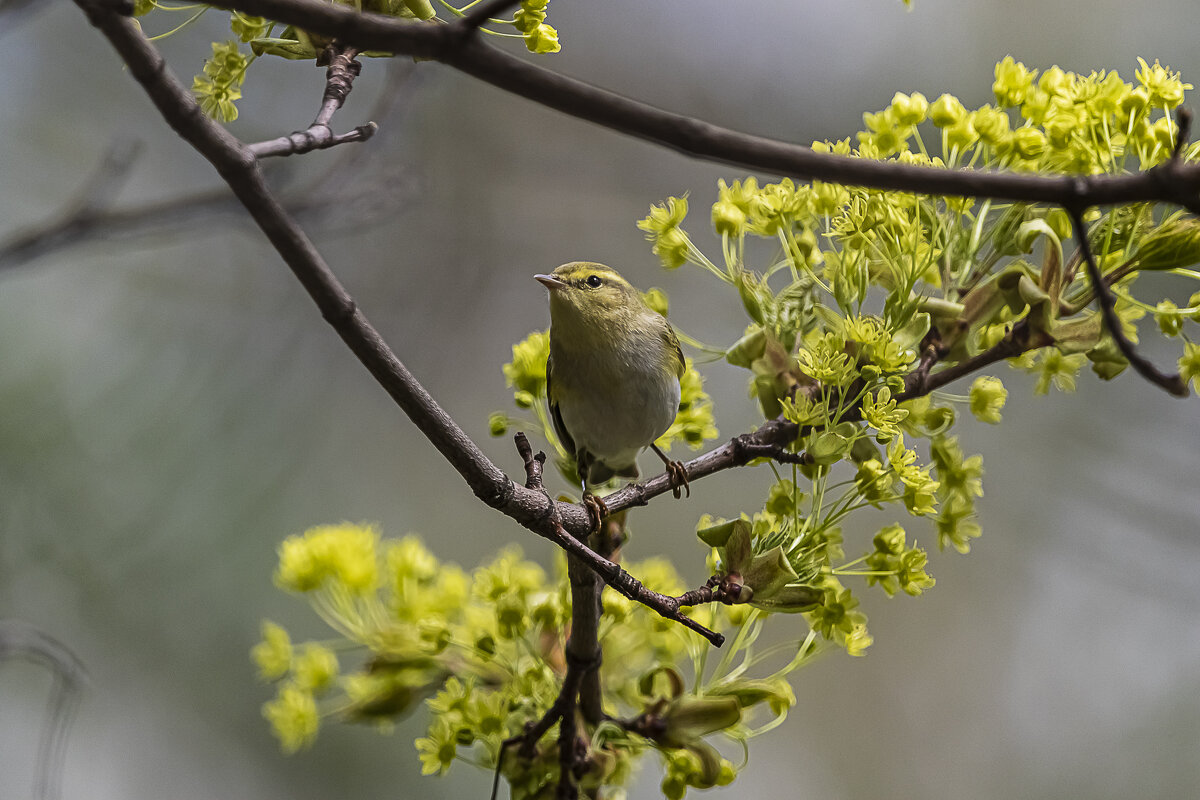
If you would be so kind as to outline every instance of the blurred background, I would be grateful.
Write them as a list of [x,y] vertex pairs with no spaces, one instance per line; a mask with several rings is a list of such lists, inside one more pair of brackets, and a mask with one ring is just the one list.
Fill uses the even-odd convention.
[[[0,264],[0,617],[32,623],[77,653],[89,675],[65,752],[65,798],[483,798],[489,777],[459,764],[446,779],[421,779],[412,740],[423,727],[420,711],[387,738],[367,729],[327,726],[311,751],[283,757],[258,710],[272,689],[257,682],[247,655],[266,616],[304,637],[324,634],[305,604],[271,587],[277,543],[315,523],[376,520],[388,536],[420,532],[441,557],[470,567],[512,541],[546,564],[550,546],[478,503],[338,340],[262,236],[230,214],[213,170],[170,132],[75,5],[56,1],[0,14],[0,43],[12,68],[0,73],[0,239],[61,214],[117,144],[142,141],[127,183],[94,192],[114,208],[136,208],[123,235]],[[1200,479],[1198,401],[1173,399],[1129,374],[1103,385],[1085,370],[1078,394],[1034,398],[1027,376],[1001,369],[1011,395],[1000,427],[961,423],[963,450],[985,455],[984,535],[969,554],[930,553],[937,587],[920,600],[863,592],[876,643],[861,660],[834,653],[794,676],[798,703],[784,727],[754,742],[751,766],[721,797],[1190,797],[1200,781]],[[512,343],[547,322],[544,292],[530,276],[576,258],[616,264],[635,284],[667,289],[676,326],[708,343],[732,342],[743,326],[740,305],[699,272],[663,273],[634,224],[653,202],[690,190],[699,232],[719,179],[743,177],[555,114],[434,64],[404,65],[367,60],[337,129],[379,118],[385,127],[373,142],[279,162],[272,174],[357,302],[427,388],[504,469],[521,470],[510,441],[487,438],[487,414],[511,403],[500,370]],[[623,93],[740,129],[799,142],[849,136],[896,91],[958,94],[969,107],[990,101],[993,64],[1009,53],[1032,67],[1135,72],[1137,56],[1161,60],[1200,84],[1192,1],[917,0],[911,12],[893,0],[634,3],[555,0],[549,14],[565,47],[540,63]],[[690,582],[704,579],[704,553],[692,534],[698,515],[758,507],[765,476],[745,471],[698,483],[687,503],[658,502],[637,514],[630,558],[671,553]],[[52,677],[34,663],[0,663],[0,798],[28,798]],[[234,134],[255,141],[306,126],[317,109],[324,70],[267,59],[252,68]],[[724,437],[756,424],[742,371],[719,362],[703,368]],[[188,81],[225,29],[224,15],[213,11],[192,30],[161,43],[174,69]],[[175,213],[170,200],[218,190],[202,215]],[[630,797],[657,797],[658,770],[649,760]],[[1175,345],[1146,349],[1162,364],[1177,357]],[[146,27],[157,34],[176,24],[159,14]]]

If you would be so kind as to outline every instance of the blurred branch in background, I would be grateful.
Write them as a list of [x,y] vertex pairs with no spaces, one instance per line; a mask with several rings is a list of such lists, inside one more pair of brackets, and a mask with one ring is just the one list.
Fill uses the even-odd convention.
[[[163,200],[117,208],[116,197],[135,170],[143,150],[140,140],[124,140],[113,143],[90,177],[54,217],[14,231],[0,239],[0,274],[69,249],[105,242],[205,234],[213,223],[248,225],[253,223],[235,197],[224,187]],[[381,169],[378,160],[366,158],[357,148],[348,148],[314,179],[281,190],[280,200],[286,209],[305,225],[320,233],[345,233],[370,227],[384,219],[393,219],[415,194],[417,181],[408,163],[400,162]],[[396,135],[419,82],[413,63],[389,62],[388,88],[381,94],[369,116],[380,121],[390,135]],[[290,170],[281,164],[269,173],[278,182],[286,182]],[[0,4],[0,15],[8,7]]]
[[0,620],[0,664],[12,660],[21,659],[44,667],[52,673],[54,680],[48,703],[46,721],[40,736],[33,798],[37,800],[53,800],[61,795],[61,776],[67,736],[81,697],[82,688],[87,678],[82,661],[62,643],[30,624],[16,620]]

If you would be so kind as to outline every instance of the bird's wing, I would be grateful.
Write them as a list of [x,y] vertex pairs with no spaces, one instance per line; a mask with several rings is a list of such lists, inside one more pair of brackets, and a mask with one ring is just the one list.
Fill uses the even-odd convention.
[[663,338],[669,348],[674,350],[675,355],[677,359],[676,368],[676,375],[678,379],[682,379],[686,369],[686,362],[677,336],[670,324],[664,320]]
[[546,390],[548,406],[553,427],[563,446],[571,457],[577,457],[576,447],[572,437],[564,424],[559,405],[554,399],[553,384],[554,361],[552,354],[547,360],[547,383]]

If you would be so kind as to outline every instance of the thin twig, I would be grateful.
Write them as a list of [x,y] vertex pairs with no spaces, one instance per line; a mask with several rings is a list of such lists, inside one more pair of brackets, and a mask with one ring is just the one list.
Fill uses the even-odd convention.
[[520,0],[483,0],[464,14],[455,24],[461,33],[473,33],[490,19],[506,12],[509,8],[519,5]]
[[[560,516],[562,508],[579,508],[573,505],[557,503],[549,498],[541,484],[542,466],[546,457],[539,458],[534,454],[525,434],[518,432],[514,437],[516,447],[524,462],[527,476],[526,489],[543,495],[547,503],[544,519],[535,531],[556,543],[567,552],[569,559],[573,557],[603,579],[606,584],[626,597],[648,607],[666,618],[673,620],[698,633],[715,646],[722,646],[725,636],[708,629],[681,613],[678,598],[654,592],[648,589],[617,564],[604,558],[566,530]],[[586,658],[587,654],[578,654]]]
[[1164,373],[1139,354],[1124,332],[1121,320],[1115,309],[1116,295],[1104,280],[1091,250],[1080,206],[1069,206],[1065,209],[1071,217],[1090,281],[1094,289],[1105,326],[1116,343],[1120,351],[1138,374],[1174,396],[1185,397],[1189,394],[1187,385],[1178,373]]
[[591,662],[581,662],[571,657],[568,652],[566,671],[556,699],[537,721],[528,723],[522,732],[502,741],[498,752],[491,793],[491,800],[496,799],[505,753],[515,747],[517,757],[528,760],[534,758],[536,745],[556,722],[560,722],[559,753],[561,769],[559,791],[564,792],[571,798],[574,786],[570,779],[578,759],[575,747],[577,727],[575,717],[582,680],[587,673],[594,671],[597,665]]
[[366,141],[378,131],[378,125],[373,121],[342,134],[334,135],[330,126],[333,116],[342,105],[352,89],[354,80],[360,72],[361,64],[356,60],[360,50],[351,46],[330,45],[321,56],[327,62],[326,85],[320,109],[312,124],[303,131],[248,145],[248,149],[258,158],[303,154],[319,149],[324,149],[346,143]]

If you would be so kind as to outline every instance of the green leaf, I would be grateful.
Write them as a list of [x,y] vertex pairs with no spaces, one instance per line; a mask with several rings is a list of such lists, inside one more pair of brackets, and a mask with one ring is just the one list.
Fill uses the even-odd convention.
[[1143,240],[1135,255],[1140,269],[1157,271],[1183,267],[1200,262],[1200,219],[1185,217],[1165,222],[1150,232]]
[[750,602],[751,606],[770,613],[796,613],[810,610],[823,601],[824,594],[821,590],[802,585],[793,585],[784,587],[767,598],[754,597]]
[[827,430],[815,435],[806,449],[806,453],[812,458],[814,464],[821,466],[827,466],[839,462],[851,447],[848,438],[835,431]]
[[916,349],[931,327],[931,319],[929,314],[922,312],[914,315],[911,320],[893,334],[893,341],[900,347],[906,350]]
[[1104,336],[1100,343],[1086,353],[1087,357],[1092,363],[1092,371],[1103,380],[1110,380],[1118,375],[1129,366],[1129,362],[1120,351],[1114,339],[1110,336]]
[[750,318],[759,325],[763,325],[765,321],[764,308],[764,301],[770,301],[770,291],[761,283],[755,274],[742,270],[737,276],[736,285],[745,309]]
[[1056,244],[1059,240],[1058,235],[1045,219],[1031,219],[1021,224],[1018,228],[1015,239],[1015,243],[1020,252],[1028,253],[1032,251],[1034,243],[1039,236],[1045,236],[1052,239]]
[[250,46],[255,55],[271,54],[291,60],[316,59],[317,52],[311,43],[299,41],[295,39],[271,37],[263,37],[251,41]]
[[726,351],[725,358],[732,365],[750,369],[753,362],[763,356],[766,347],[767,335],[764,329],[760,327],[756,327],[746,334]]
[[769,598],[797,577],[781,547],[777,546],[770,550],[754,557],[743,574],[744,585],[753,589],[753,598]]
[[1059,350],[1065,354],[1087,352],[1093,350],[1100,342],[1104,334],[1101,314],[1097,312],[1080,318],[1063,322],[1053,321],[1047,332],[1052,336]]
[[741,721],[741,706],[736,698],[731,696],[716,696],[698,697],[691,695],[683,695],[670,704],[663,717],[666,727],[664,740],[681,744],[691,742],[702,736],[729,728]]
[[723,559],[724,565],[728,572],[741,574],[751,563],[752,552],[751,525],[749,521],[744,519],[738,519],[725,545]]
[[712,547],[723,548],[732,534],[734,527],[741,523],[748,525],[747,521],[740,519],[735,519],[721,522],[698,530],[697,535],[704,543]]
[[743,679],[715,687],[711,693],[717,695],[725,695],[735,697],[743,709],[750,708],[766,701],[774,713],[780,713],[795,703],[795,696],[786,680],[781,679],[769,680],[747,680]]
[[676,699],[685,692],[685,686],[682,676],[671,666],[658,666],[642,675],[638,683],[638,689],[642,697]]
[[424,20],[429,20],[435,16],[435,11],[429,0],[403,0],[405,6],[417,19]]

